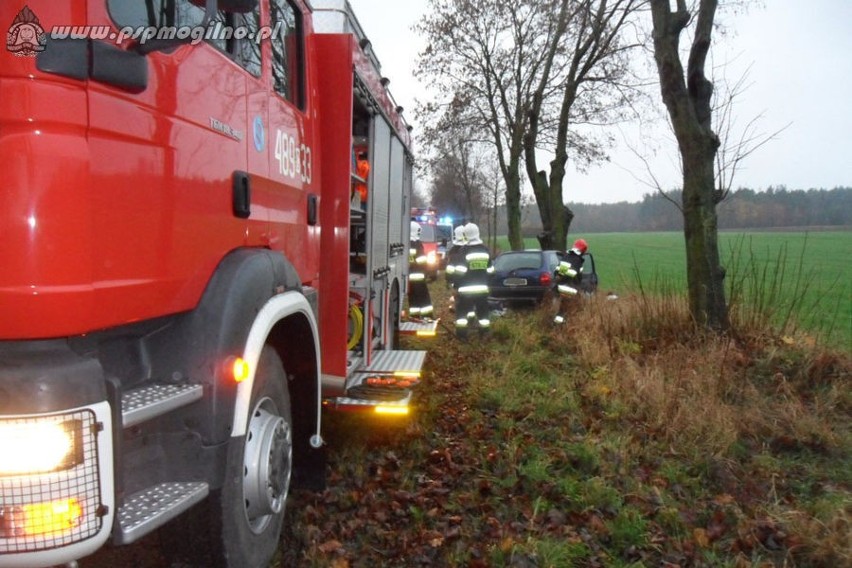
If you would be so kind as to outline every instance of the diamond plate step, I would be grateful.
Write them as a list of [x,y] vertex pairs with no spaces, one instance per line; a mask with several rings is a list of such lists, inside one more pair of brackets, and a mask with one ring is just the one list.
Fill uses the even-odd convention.
[[127,497],[123,505],[118,511],[117,518],[118,522],[113,537],[114,543],[120,545],[129,544],[158,528],[201,501],[209,494],[208,484],[203,482],[165,482],[143,490]]
[[[379,351],[374,354],[371,365],[355,369],[347,385],[346,395],[338,397],[328,398],[323,401],[325,407],[338,410],[362,410],[377,409],[406,411],[412,399],[413,391],[420,377],[427,351],[398,350],[396,351]],[[373,377],[386,377],[393,383],[388,386],[372,385],[367,382]],[[395,381],[409,382],[411,386],[402,387],[396,385]]]
[[178,385],[152,384],[122,393],[122,411],[123,423],[125,427],[133,426],[191,403],[202,398],[204,388],[200,385]]
[[355,370],[355,373],[365,374],[407,376],[419,378],[423,367],[427,351],[403,350],[393,350],[389,351],[379,351],[374,354],[370,365]]
[[431,337],[436,335],[437,326],[439,320],[433,320],[428,322],[416,321],[406,321],[401,323],[400,328],[400,333],[406,335],[414,335],[424,337]]
[[413,393],[410,389],[399,393],[402,398],[395,400],[387,400],[367,398],[357,398],[344,396],[325,399],[323,403],[326,407],[338,410],[365,410],[377,407],[393,408],[396,407],[403,409],[407,408],[410,404]]

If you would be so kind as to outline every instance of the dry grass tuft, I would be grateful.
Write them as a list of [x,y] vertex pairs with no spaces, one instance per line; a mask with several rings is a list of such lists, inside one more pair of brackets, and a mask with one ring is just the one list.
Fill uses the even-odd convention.
[[624,408],[633,421],[639,420],[645,433],[679,447],[712,456],[724,456],[737,440],[750,440],[760,444],[774,444],[783,449],[811,449],[823,452],[839,450],[849,443],[848,432],[850,403],[849,380],[852,375],[852,360],[843,354],[821,351],[817,346],[788,337],[776,339],[754,336],[747,340],[698,334],[691,323],[684,298],[635,296],[611,301],[598,297],[578,304],[566,334],[558,334],[558,340],[574,353],[581,367],[589,371],[589,381],[583,386],[585,395],[611,407]]
[[[632,433],[649,453],[655,447],[694,464],[711,464],[710,479],[723,479],[724,491],[737,492],[742,500],[758,487],[771,513],[758,504],[750,521],[759,525],[758,536],[767,531],[765,515],[774,520],[780,538],[786,534],[789,559],[817,566],[852,566],[849,523],[852,504],[847,484],[826,479],[847,480],[852,446],[852,355],[821,347],[811,337],[793,334],[789,328],[782,334],[744,322],[734,321],[733,333],[725,338],[695,330],[684,298],[669,296],[655,298],[644,295],[610,301],[599,297],[578,302],[567,330],[554,336],[561,349],[570,351],[585,374],[577,385],[586,406],[611,428]],[[743,546],[756,539],[743,537]]]
[[801,511],[788,512],[778,515],[778,522],[784,526],[797,537],[798,545],[790,551],[798,557],[805,556],[812,565],[821,566],[852,566],[852,525],[849,520],[852,515],[852,504],[844,507],[838,507],[833,509],[830,515],[821,519],[819,514],[814,515]]

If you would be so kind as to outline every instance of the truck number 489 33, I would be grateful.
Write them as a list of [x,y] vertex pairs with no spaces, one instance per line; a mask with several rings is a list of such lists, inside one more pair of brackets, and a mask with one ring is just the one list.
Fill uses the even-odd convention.
[[275,153],[275,158],[278,162],[279,169],[279,173],[285,176],[297,179],[306,184],[310,184],[312,175],[312,155],[311,148],[303,144],[297,144],[294,138],[281,130],[276,130]]

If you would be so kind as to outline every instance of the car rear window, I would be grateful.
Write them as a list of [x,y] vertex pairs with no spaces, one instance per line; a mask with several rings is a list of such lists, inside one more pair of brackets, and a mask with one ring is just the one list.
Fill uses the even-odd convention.
[[541,265],[541,253],[537,252],[531,252],[529,253],[509,253],[500,255],[495,259],[494,266],[495,270],[502,271],[508,271],[520,269],[538,269]]
[[562,259],[563,255],[559,253],[550,253],[546,255],[548,267],[551,272],[555,270],[559,263]]

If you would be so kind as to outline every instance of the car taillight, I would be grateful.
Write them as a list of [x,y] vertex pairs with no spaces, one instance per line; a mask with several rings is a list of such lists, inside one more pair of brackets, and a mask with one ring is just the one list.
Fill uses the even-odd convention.
[[540,275],[540,280],[539,278],[540,285],[545,286],[549,286],[552,282],[552,277],[550,273],[549,272],[545,272]]

